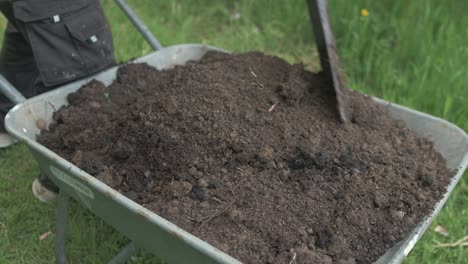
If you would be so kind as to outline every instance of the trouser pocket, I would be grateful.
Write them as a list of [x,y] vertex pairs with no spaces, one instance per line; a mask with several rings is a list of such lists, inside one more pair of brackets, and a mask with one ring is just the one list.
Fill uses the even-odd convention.
[[[84,1],[76,0],[68,5],[51,7],[44,3],[44,5],[37,5],[35,9],[31,9],[31,5],[24,4],[16,6],[14,1],[14,9],[19,28],[30,43],[42,82],[47,86],[52,86],[69,82],[96,72],[111,66],[115,64],[113,50],[112,35],[103,11],[98,1]],[[50,2],[68,2],[46,0]]]

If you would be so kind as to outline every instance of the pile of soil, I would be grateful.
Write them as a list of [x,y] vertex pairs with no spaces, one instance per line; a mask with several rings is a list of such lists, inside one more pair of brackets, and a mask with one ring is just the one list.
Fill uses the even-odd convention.
[[445,161],[429,141],[418,137],[401,122],[391,118],[386,108],[375,104],[368,96],[347,90],[352,115],[351,122],[342,125],[337,115],[333,93],[322,75],[306,71],[303,65],[291,65],[281,59],[256,52],[230,55],[212,52],[199,61],[161,72],[145,64],[129,64],[121,66],[116,79],[108,88],[95,80],[68,96],[69,106],[61,108],[54,116],[55,122],[37,138],[39,142],[135,201],[245,263],[288,263],[295,257],[296,263],[370,263],[400,240],[428,214],[444,193],[453,173],[446,168]]

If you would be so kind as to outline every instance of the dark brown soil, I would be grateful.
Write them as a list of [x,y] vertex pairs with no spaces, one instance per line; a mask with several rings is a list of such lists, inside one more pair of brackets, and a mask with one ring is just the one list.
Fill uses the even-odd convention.
[[370,263],[401,239],[431,210],[444,193],[452,173],[446,167],[444,160],[427,140],[419,138],[400,121],[393,120],[384,107],[377,106],[368,96],[349,91],[352,122],[345,125],[340,123],[334,107],[334,99],[321,75],[305,71],[303,65],[291,65],[278,58],[253,52],[233,55],[211,53],[200,62],[193,62],[164,71],[158,71],[144,64],[131,64],[120,67],[116,81],[108,87],[94,81],[68,97],[71,106],[61,108],[55,115],[56,122],[39,136],[40,142],[123,194],[238,259],[248,263],[288,263],[296,255],[296,263]]

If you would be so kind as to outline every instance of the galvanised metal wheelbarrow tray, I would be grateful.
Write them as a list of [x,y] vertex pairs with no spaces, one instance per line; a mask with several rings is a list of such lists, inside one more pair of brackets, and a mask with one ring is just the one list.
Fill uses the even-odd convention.
[[[35,139],[40,130],[38,126],[48,125],[53,121],[52,116],[54,111],[67,104],[66,98],[68,94],[77,90],[92,79],[96,79],[108,85],[115,79],[117,66],[99,74],[25,101],[12,109],[8,114],[5,121],[7,130],[19,140],[28,145],[43,171],[60,187],[61,193],[59,202],[63,202],[67,193],[87,208],[134,242],[122,255],[128,254],[136,247],[148,250],[170,263],[238,263],[237,260],[224,253],[129,199],[38,143]],[[463,130],[448,122],[438,118],[378,99],[374,99],[379,103],[387,106],[393,116],[403,121],[421,136],[433,140],[436,150],[443,154],[449,168],[457,171],[447,190],[444,197],[437,205],[433,213],[420,223],[408,236],[379,259],[376,263],[400,263],[410,251],[442,207],[462,175],[468,164],[468,137]],[[167,47],[136,60],[135,62],[144,62],[158,69],[165,69],[177,64],[183,64],[190,60],[198,60],[209,50],[220,50],[209,46],[193,44],[187,44]],[[64,234],[64,226],[59,223],[57,232]],[[58,249],[63,251],[63,240],[61,245],[57,244]],[[59,203],[59,210],[64,206]]]
[[[80,80],[39,96],[27,100],[8,83],[4,78],[0,75],[0,90],[15,103],[19,103],[6,116],[5,125],[8,132],[22,142],[28,145],[40,167],[60,189],[58,201],[56,239],[56,259],[58,263],[66,263],[65,245],[68,201],[68,195],[72,197],[127,237],[133,240],[113,258],[110,263],[123,263],[138,248],[146,249],[170,263],[239,263],[239,261],[178,227],[161,217],[129,199],[38,143],[35,139],[40,130],[51,123],[53,114],[59,108],[67,104],[66,98],[69,93],[77,91],[81,86],[94,79],[108,85],[116,78],[117,66],[83,80]],[[457,170],[442,200],[437,204],[433,213],[426,218],[405,238],[379,258],[375,263],[401,263],[419,239],[442,207],[462,175],[468,164],[468,137],[463,130],[444,120],[375,98],[377,102],[388,107],[394,117],[403,121],[421,136],[433,141],[436,149],[444,156],[450,169]],[[209,46],[193,44],[178,45],[164,48],[134,13],[124,0],[115,0],[151,46],[157,51],[133,61],[146,63],[158,69],[166,69],[179,64],[183,64],[190,60],[198,60],[209,50],[222,50]]]

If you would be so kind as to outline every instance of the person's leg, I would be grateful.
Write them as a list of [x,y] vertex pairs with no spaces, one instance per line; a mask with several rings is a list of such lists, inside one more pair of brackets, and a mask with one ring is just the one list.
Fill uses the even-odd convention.
[[[33,84],[32,94],[23,93],[26,97],[33,96],[56,88],[77,79],[82,78],[115,65],[113,49],[112,35],[106,18],[98,0],[85,1],[67,0],[56,1],[51,0],[38,3],[34,1],[27,1],[27,6],[19,2],[12,2],[15,7],[16,27],[23,35],[29,45],[33,61],[32,65],[36,66],[38,73],[36,79],[29,79]],[[41,174],[34,182],[32,186],[34,195],[43,202],[48,202],[55,199],[58,189],[46,175]]]
[[34,181],[32,185],[32,191],[35,197],[42,202],[47,203],[54,201],[58,195],[59,189],[44,173],[41,173]]
[[[10,23],[8,23],[4,34],[4,38],[2,48],[0,52],[0,73],[17,89],[25,96],[29,97],[33,95],[35,90],[34,86],[39,76],[34,60],[31,48],[20,32]],[[0,95],[0,148],[8,147],[10,145],[14,142],[13,138],[8,135],[5,130],[3,121],[7,112],[15,105],[1,93]]]
[[[27,98],[34,96],[43,89],[40,82],[39,73],[36,67],[31,47],[21,33],[9,22],[4,35],[4,39],[0,55],[0,73],[18,90]],[[32,189],[36,198],[44,202],[48,202],[55,199],[58,188],[42,172],[39,177],[33,182]],[[3,120],[6,114],[14,105],[10,100],[3,95],[0,95],[0,117]],[[0,147],[6,147],[12,144],[14,141],[5,131],[3,122],[1,122],[0,129]]]

